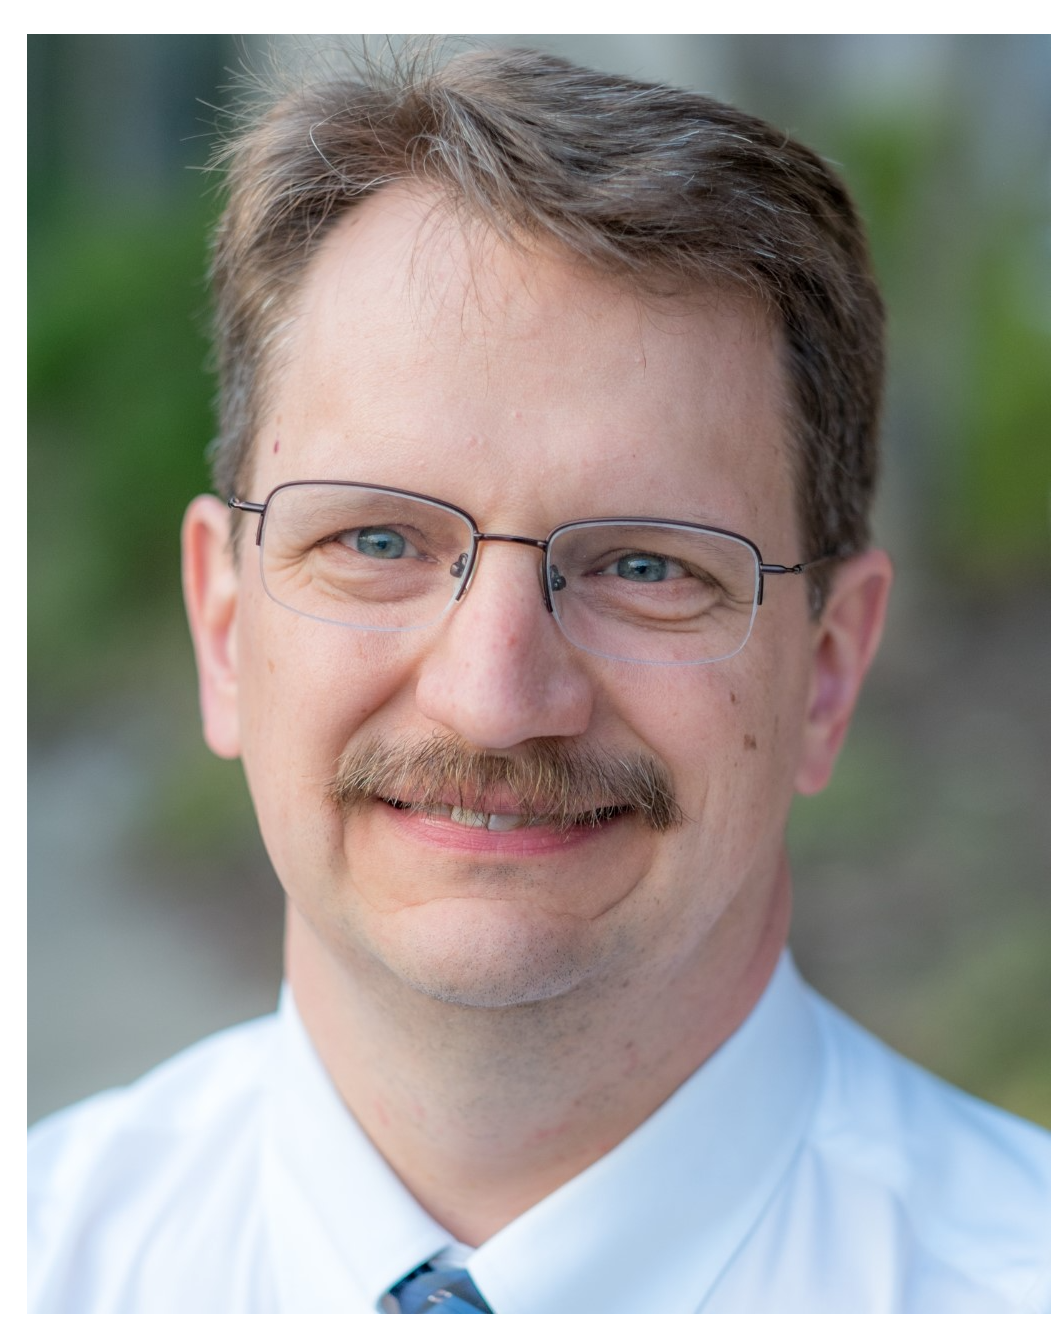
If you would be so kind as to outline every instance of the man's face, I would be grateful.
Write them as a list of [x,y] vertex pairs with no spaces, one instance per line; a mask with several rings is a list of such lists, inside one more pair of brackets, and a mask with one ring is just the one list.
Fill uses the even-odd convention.
[[[737,656],[708,665],[652,666],[607,660],[572,647],[542,605],[536,548],[485,542],[469,593],[434,626],[397,635],[362,632],[297,616],[265,596],[248,515],[237,567],[205,576],[215,604],[212,648],[224,683],[203,682],[208,738],[219,753],[242,755],[266,844],[305,939],[348,970],[383,971],[438,998],[495,1006],[642,979],[676,981],[727,951],[752,949],[783,907],[783,830],[792,793],[805,768],[817,632],[797,577],[771,578],[749,642]],[[563,521],[640,515],[698,522],[746,535],[768,560],[789,564],[815,552],[799,544],[776,336],[768,316],[724,297],[644,302],[622,285],[578,270],[561,257],[464,234],[429,197],[396,187],[376,195],[339,224],[314,260],[277,366],[267,420],[257,440],[250,501],[291,480],[349,480],[404,488],[465,508],[483,530],[542,538]],[[651,759],[669,773],[682,821],[662,833],[632,812],[571,833],[535,825],[500,833],[376,801],[350,809],[328,796],[337,767],[371,743],[417,745],[441,736],[466,750],[518,760],[542,737],[611,757]],[[499,793],[490,810],[511,811]]]

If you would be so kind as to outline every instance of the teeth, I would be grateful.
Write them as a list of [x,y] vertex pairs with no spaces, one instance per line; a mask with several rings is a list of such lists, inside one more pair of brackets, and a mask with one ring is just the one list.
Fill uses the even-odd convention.
[[[547,821],[524,815],[490,813],[441,803],[432,803],[426,807],[426,813],[433,818],[448,820],[466,827],[482,829],[492,832],[509,832],[517,828],[535,825]],[[589,812],[575,821],[595,825],[614,818],[623,812],[622,807],[603,807],[599,810]],[[403,804],[393,800],[390,804]]]
[[488,829],[492,832],[507,832],[517,827],[525,825],[528,821],[525,817],[511,814],[490,814],[488,822]]
[[442,804],[432,804],[427,811],[432,817],[447,818],[460,825],[473,828],[486,829],[492,832],[506,832],[528,824],[532,821],[525,816],[510,814],[494,814]]
[[453,806],[450,812],[450,816],[453,822],[469,827],[480,828],[488,828],[490,816],[484,813],[462,808],[458,806]]

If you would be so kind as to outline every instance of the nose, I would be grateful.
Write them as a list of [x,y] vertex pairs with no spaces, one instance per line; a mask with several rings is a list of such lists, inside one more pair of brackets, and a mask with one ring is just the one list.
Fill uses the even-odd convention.
[[567,737],[581,735],[588,729],[592,708],[592,683],[579,652],[566,641],[545,607],[540,586],[539,551],[514,543],[492,543],[480,545],[473,581],[461,600],[452,607],[434,644],[422,662],[416,692],[418,706],[426,718],[444,726],[480,751],[504,751],[534,737]]

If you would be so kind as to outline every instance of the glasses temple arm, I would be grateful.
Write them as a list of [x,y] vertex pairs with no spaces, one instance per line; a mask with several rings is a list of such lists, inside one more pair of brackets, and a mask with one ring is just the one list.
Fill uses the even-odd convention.
[[838,552],[824,555],[813,559],[791,565],[761,563],[758,594],[758,605],[762,604],[764,585],[764,575],[769,574],[792,574],[799,575],[815,567],[838,558]]
[[228,499],[227,504],[230,509],[245,513],[250,513],[258,515],[259,519],[255,543],[260,546],[262,531],[267,503],[257,503],[245,501],[232,494]]

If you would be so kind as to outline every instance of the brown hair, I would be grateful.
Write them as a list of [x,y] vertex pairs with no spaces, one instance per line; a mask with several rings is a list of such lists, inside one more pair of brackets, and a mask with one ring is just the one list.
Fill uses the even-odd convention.
[[594,269],[626,275],[643,289],[736,286],[767,305],[783,329],[791,394],[797,498],[807,557],[860,550],[867,542],[883,364],[883,312],[857,212],[843,184],[821,158],[769,124],[702,95],[584,69],[539,50],[477,51],[462,53],[441,68],[415,58],[388,71],[366,65],[355,77],[331,77],[287,94],[230,140],[219,158],[228,166],[229,201],[217,230],[213,262],[220,397],[220,435],[214,451],[214,477],[220,494],[243,493],[272,366],[305,271],[328,230],[365,196],[398,180],[421,180],[437,189],[466,217],[484,221],[518,243],[519,236],[550,240]]

